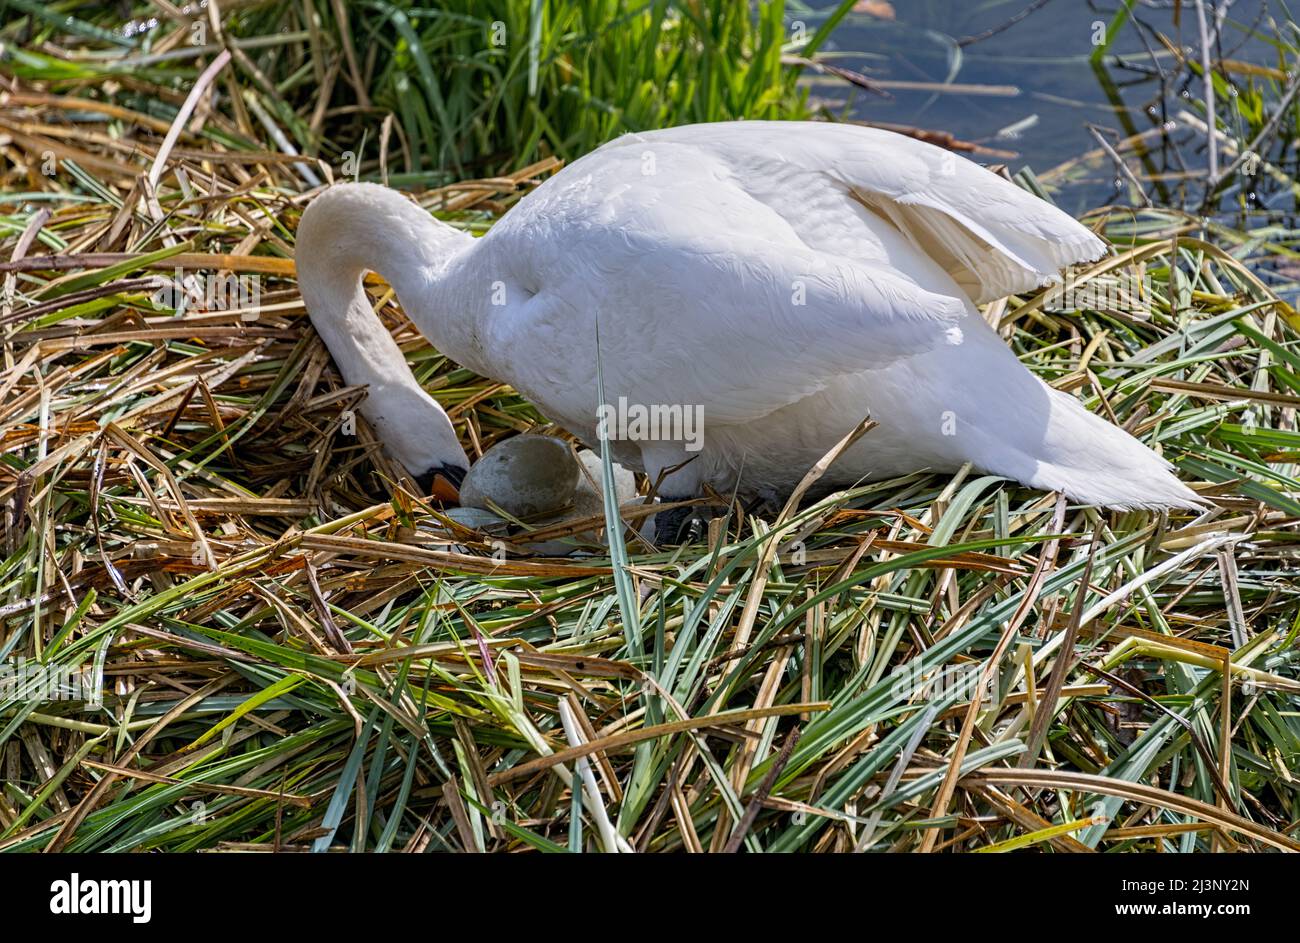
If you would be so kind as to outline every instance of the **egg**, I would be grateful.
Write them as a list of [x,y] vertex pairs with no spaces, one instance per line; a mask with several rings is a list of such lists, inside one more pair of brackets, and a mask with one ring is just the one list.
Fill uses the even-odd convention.
[[493,504],[512,517],[524,519],[559,511],[573,501],[580,477],[579,467],[565,442],[549,436],[526,434],[509,438],[491,447],[469,470],[460,488],[461,506],[486,509]]

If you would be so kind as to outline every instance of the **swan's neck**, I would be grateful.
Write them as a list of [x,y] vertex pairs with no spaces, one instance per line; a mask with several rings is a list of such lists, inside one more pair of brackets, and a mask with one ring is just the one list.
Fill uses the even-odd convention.
[[377,318],[360,282],[365,271],[378,272],[395,290],[401,305],[419,329],[436,347],[455,359],[472,327],[463,321],[470,313],[457,310],[457,275],[474,242],[473,238],[437,221],[393,190],[371,184],[350,184],[331,188],[311,202],[299,226],[295,257],[302,294],[313,322],[349,385],[365,385],[370,393],[361,407],[390,451],[415,475],[442,464],[465,466],[464,454],[446,415],[419,386],[387,328]]
[[383,187],[361,184],[335,188],[313,202],[312,237],[319,233],[324,238],[313,238],[308,253],[299,252],[300,277],[305,266],[309,280],[313,275],[353,294],[356,279],[367,270],[378,273],[393,287],[405,312],[434,346],[454,357],[461,333],[457,322],[468,313],[457,310],[457,276],[466,253],[476,242],[471,236],[436,220],[396,192]]

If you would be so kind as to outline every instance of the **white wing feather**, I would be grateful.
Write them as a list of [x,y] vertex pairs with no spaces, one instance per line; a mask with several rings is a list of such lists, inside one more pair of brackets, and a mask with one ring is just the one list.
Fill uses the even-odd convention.
[[660,143],[686,144],[723,159],[736,170],[738,179],[760,181],[781,163],[828,177],[893,224],[924,253],[937,261],[977,303],[1039,287],[1055,279],[1066,266],[1098,259],[1107,251],[1099,238],[1067,214],[978,165],[947,150],[889,131],[827,122],[746,122],[696,125],[623,136],[609,147],[652,149]]

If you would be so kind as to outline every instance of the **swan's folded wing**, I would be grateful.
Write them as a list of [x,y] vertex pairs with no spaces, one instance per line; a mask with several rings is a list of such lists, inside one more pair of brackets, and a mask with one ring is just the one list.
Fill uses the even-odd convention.
[[1067,266],[1100,258],[1106,251],[1103,241],[1067,214],[991,172],[947,150],[890,131],[824,122],[734,122],[690,126],[625,136],[613,146],[653,148],[656,142],[693,146],[722,159],[739,182],[753,181],[759,189],[785,166],[828,176],[879,216],[886,218],[924,253],[941,265],[974,301],[981,302],[1036,288],[1053,280]]
[[[532,299],[495,317],[488,346],[508,360],[523,392],[534,383],[552,392],[561,383],[573,388],[575,410],[595,409],[576,399],[594,386],[596,332],[607,401],[625,397],[632,403],[704,406],[706,422],[731,423],[751,421],[823,389],[833,377],[885,366],[961,339],[960,323],[970,310],[965,298],[925,291],[904,274],[876,264],[843,258],[805,246],[773,211],[722,181],[681,168],[660,187],[619,187],[599,173],[593,183],[602,193],[599,211],[566,215],[563,201],[534,203],[537,221],[544,220],[557,253],[547,261],[544,286]],[[572,360],[572,376],[540,375],[552,363]]]

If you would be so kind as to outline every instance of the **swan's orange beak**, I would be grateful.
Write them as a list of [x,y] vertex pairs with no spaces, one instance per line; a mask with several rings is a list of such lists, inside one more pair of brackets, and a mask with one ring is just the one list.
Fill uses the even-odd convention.
[[414,482],[418,489],[445,505],[460,503],[459,490],[468,470],[457,465],[444,463],[426,470],[423,474],[414,477]]
[[434,473],[429,488],[429,495],[444,504],[459,504],[459,491],[457,486],[447,477],[440,473]]

